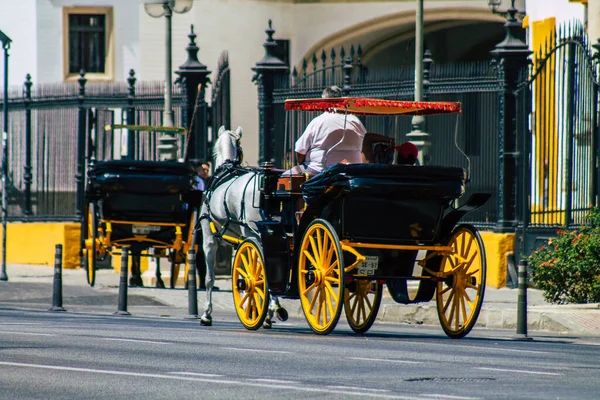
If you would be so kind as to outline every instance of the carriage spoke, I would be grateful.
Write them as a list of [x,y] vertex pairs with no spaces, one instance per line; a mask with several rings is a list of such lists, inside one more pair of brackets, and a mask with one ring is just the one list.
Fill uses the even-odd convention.
[[335,292],[331,286],[328,282],[325,283],[325,287],[331,294],[331,295],[334,299],[336,303],[339,301],[339,297],[338,296]]
[[239,307],[243,307],[244,305],[244,304],[249,297],[250,295],[250,293],[246,292],[240,301],[239,306]]
[[368,296],[368,294],[365,294],[364,297],[365,302],[369,309],[372,309],[373,307],[373,306]]
[[456,303],[457,305],[456,299],[455,292],[453,292],[451,301],[449,305],[450,305],[450,312],[448,318],[449,321],[453,321],[456,309]]
[[[339,260],[337,260],[332,264],[330,265],[326,272],[327,277],[329,277],[332,273],[335,270],[339,269]],[[339,274],[338,275],[339,277]]]
[[316,255],[318,260],[322,262],[323,256],[322,258],[323,250],[323,239],[321,233],[322,233],[321,229],[317,229],[316,233],[317,237],[316,240],[317,244],[317,248],[318,252]]
[[[304,250],[303,252],[306,257],[312,265],[316,268],[318,267],[318,265],[312,256],[309,252],[308,250]],[[308,271],[302,271],[306,273]]]
[[[315,267],[319,266],[319,264],[315,261],[318,257],[318,251],[317,246],[313,237],[309,235],[309,239],[312,252],[311,255],[311,261]],[[306,249],[304,253],[308,255],[308,249]]]
[[[333,246],[329,247],[329,237],[328,235],[324,235],[322,249],[321,247],[320,259],[321,265],[327,265],[329,264],[325,264],[326,259],[329,254],[329,250],[334,247]],[[326,253],[327,251],[327,255],[326,257]]]
[[367,313],[364,302],[361,302],[359,307],[358,320],[361,321],[361,313],[363,318],[362,321],[366,320],[367,314]]
[[444,289],[443,289],[441,293],[444,294],[453,289],[452,288],[451,286],[450,286],[448,286]]
[[474,240],[474,237],[469,237],[469,242],[466,250],[462,255],[463,257],[470,253],[470,250]]
[[350,307],[350,311],[353,316],[355,313],[356,308],[359,301],[359,297],[357,296],[356,295],[353,299],[353,301]]
[[319,289],[317,286],[316,289],[313,294],[313,296],[310,302],[309,308],[309,312],[312,314],[314,307],[315,303],[317,300],[319,293]]
[[448,307],[452,301],[454,297],[455,293],[453,290],[448,297],[444,306],[443,311],[445,314],[447,311]]
[[245,254],[241,253],[240,256],[245,271],[248,271],[249,266],[249,262]]
[[315,299],[319,300],[318,301],[316,312],[316,319],[317,323],[319,323],[321,319],[321,313],[322,303],[321,292],[320,288],[318,288],[315,294]]
[[329,309],[330,315],[333,316],[335,314],[333,306],[334,306],[332,299],[329,296],[329,301],[327,301],[326,299],[325,304],[326,302]]
[[241,268],[237,267],[236,270],[237,272],[245,278],[248,278],[248,276],[245,271]]
[[254,300],[255,307],[259,306],[262,302],[260,300],[259,295],[256,291],[253,296]]
[[255,287],[256,294],[257,293],[260,297],[260,298],[264,300],[265,298],[265,293],[261,288],[257,287]]
[[249,301],[245,309],[246,319],[250,319],[252,305],[251,301]]
[[313,283],[303,291],[302,294],[306,296],[307,294],[317,286],[317,283]]
[[333,245],[328,249],[328,253],[326,258],[324,266],[325,265],[329,265],[331,264],[331,260],[335,252],[335,248]]

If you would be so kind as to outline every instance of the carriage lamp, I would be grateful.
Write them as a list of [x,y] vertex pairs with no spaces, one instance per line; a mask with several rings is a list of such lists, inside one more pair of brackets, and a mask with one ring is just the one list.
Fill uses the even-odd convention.
[[[193,0],[144,0],[144,8],[147,14],[154,18],[165,17],[165,76],[164,99],[163,126],[169,127],[173,127],[172,92],[172,51],[171,28],[171,22],[173,13],[177,13],[182,14],[190,11],[193,5]],[[159,153],[160,160],[172,160],[176,158],[177,142],[177,138],[171,134],[163,133],[159,139],[159,143],[158,147]]]

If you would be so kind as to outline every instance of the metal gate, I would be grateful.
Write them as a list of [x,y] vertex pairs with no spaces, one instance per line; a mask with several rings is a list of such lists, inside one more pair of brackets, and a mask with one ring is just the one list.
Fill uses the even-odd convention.
[[523,222],[524,241],[522,250],[525,255],[541,245],[560,228],[574,228],[583,223],[585,216],[592,206],[598,205],[598,114],[598,96],[597,59],[592,56],[584,29],[580,24],[571,24],[550,34],[545,45],[534,54],[534,66],[529,78],[520,88],[518,94],[519,109],[518,116],[519,135],[523,152],[527,155],[522,161],[522,199],[519,203],[526,205],[520,211]]

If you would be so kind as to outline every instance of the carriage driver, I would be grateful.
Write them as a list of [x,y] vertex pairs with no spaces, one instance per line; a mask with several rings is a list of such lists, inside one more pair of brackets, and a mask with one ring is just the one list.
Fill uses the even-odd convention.
[[[362,163],[362,145],[366,130],[361,121],[355,115],[331,112],[324,112],[310,122],[304,132],[298,139],[295,144],[296,159],[301,171],[310,174],[317,174],[323,171],[324,165],[329,166],[340,162],[349,163]],[[323,91],[322,98],[342,97],[342,90],[337,86],[330,86]]]

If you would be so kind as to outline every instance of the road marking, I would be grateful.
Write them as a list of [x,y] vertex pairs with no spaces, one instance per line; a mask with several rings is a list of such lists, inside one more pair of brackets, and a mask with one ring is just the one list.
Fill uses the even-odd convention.
[[42,325],[42,323],[20,323],[16,322],[18,323],[3,323],[1,324],[5,326],[8,325]]
[[135,342],[140,343],[161,344],[167,344],[169,345],[173,343],[168,342],[157,341],[147,340],[136,339],[118,338],[101,338],[104,340],[114,341]]
[[[552,354],[552,352],[529,350],[514,349],[499,347],[476,346],[464,345],[460,345],[456,344],[451,346],[454,348],[463,348],[483,350],[488,350],[506,352],[530,353],[535,354]],[[410,344],[421,344],[429,346],[435,345],[435,343],[421,342],[415,341],[411,341]],[[442,345],[447,347],[447,345],[443,344],[437,344]]]
[[384,389],[378,389],[362,387],[354,387],[338,385],[329,385],[325,387],[335,389],[354,390],[358,390],[372,392],[390,392],[390,390]]
[[274,389],[284,389],[303,392],[338,394],[343,394],[353,396],[405,400],[423,400],[422,397],[407,396],[379,393],[372,393],[363,391],[359,392],[353,391],[328,389],[323,387],[290,386],[277,384],[259,383],[243,380],[215,379],[189,376],[177,376],[152,373],[146,373],[126,371],[108,370],[59,366],[53,365],[35,364],[0,361],[0,365],[27,368],[46,369],[51,370],[115,375],[148,378],[156,378],[170,380],[189,381],[220,384],[236,385],[246,387],[254,387]]
[[171,374],[180,375],[198,376],[201,377],[222,377],[223,375],[218,374],[202,373],[190,372],[182,371],[180,372],[170,372]]
[[27,332],[23,332],[5,331],[0,331],[0,334],[9,334],[22,335],[39,336],[43,336],[52,337],[56,336],[55,334],[39,333]]
[[515,373],[534,374],[545,375],[560,376],[565,374],[559,373],[548,372],[536,371],[521,370],[503,369],[499,368],[481,367],[476,367],[475,369],[492,371],[507,372]]
[[421,396],[432,397],[433,397],[437,399],[450,399],[469,400],[477,400],[482,398],[474,397],[455,396],[444,394],[420,394]]
[[227,347],[221,347],[224,349],[240,351],[251,352],[259,352],[264,353],[262,352],[271,353],[290,354],[293,352],[285,351],[270,350],[256,349],[241,348]]
[[274,383],[288,384],[292,384],[295,385],[300,383],[295,381],[291,381],[272,379],[264,379],[260,378],[262,379],[252,379],[252,381],[257,381],[261,382]]
[[352,357],[351,357],[346,357],[349,359],[366,361],[383,362],[397,363],[410,364],[419,364],[422,363],[417,361],[403,360],[381,359],[375,358]]

